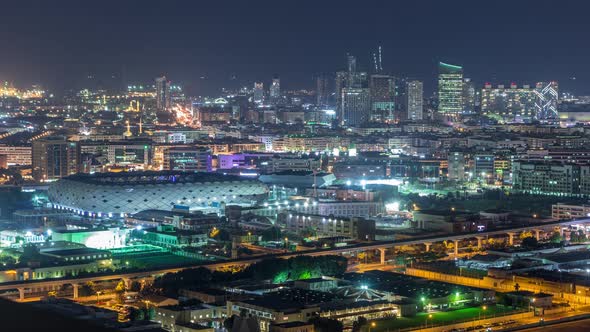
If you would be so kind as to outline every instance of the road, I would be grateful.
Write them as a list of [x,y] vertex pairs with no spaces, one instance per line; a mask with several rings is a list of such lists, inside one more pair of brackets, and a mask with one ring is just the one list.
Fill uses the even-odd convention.
[[526,332],[581,332],[590,331],[590,319],[586,319],[582,320],[552,325],[519,330],[519,331]]
[[194,268],[202,266],[213,270],[223,268],[227,268],[236,265],[248,265],[262,260],[268,258],[289,258],[301,255],[312,256],[318,256],[334,254],[340,254],[371,250],[382,250],[381,256],[384,258],[384,249],[389,249],[395,247],[428,243],[441,242],[447,240],[459,240],[478,237],[511,233],[516,233],[527,230],[542,229],[546,230],[555,226],[565,226],[575,224],[590,223],[590,218],[586,218],[578,220],[551,222],[482,232],[447,235],[436,235],[405,240],[382,241],[376,242],[360,243],[348,246],[326,249],[317,249],[285,253],[277,253],[223,261],[209,262],[192,266],[185,266],[176,268],[158,269],[131,272],[125,271],[121,271],[108,275],[104,275],[58,279],[51,279],[18,281],[3,283],[0,284],[0,291],[30,288],[38,288],[46,286],[60,286],[64,284],[81,284],[90,281],[103,281],[127,278],[140,278],[144,277],[164,274],[170,272],[177,272],[185,269]]

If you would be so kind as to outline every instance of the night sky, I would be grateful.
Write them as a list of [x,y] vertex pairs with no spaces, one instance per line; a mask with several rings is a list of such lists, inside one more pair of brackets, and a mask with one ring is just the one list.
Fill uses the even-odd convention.
[[211,94],[223,87],[236,87],[257,80],[270,81],[274,73],[279,74],[286,89],[314,88],[313,75],[319,72],[333,72],[344,67],[346,52],[357,56],[360,67],[370,67],[370,55],[379,45],[383,45],[383,66],[385,71],[424,80],[428,92],[435,87],[436,63],[440,60],[464,66],[466,77],[472,77],[477,83],[532,83],[542,80],[559,80],[563,90],[590,95],[590,4],[586,1],[497,0],[477,1],[430,0],[348,1],[305,0],[293,1],[166,0],[36,1],[3,1],[0,11],[0,80],[9,80],[23,86],[38,82],[55,91],[67,88],[81,88],[88,84],[86,77],[91,74],[106,85],[148,82],[163,72],[172,80],[184,84],[192,94]]

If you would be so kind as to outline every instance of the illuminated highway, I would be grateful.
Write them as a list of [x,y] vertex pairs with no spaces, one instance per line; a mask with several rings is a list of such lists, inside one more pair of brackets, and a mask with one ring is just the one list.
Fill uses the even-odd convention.
[[500,235],[532,230],[545,230],[552,229],[556,226],[565,226],[577,224],[590,223],[590,218],[572,221],[560,221],[484,232],[449,235],[439,235],[399,241],[385,241],[355,244],[350,246],[326,249],[318,249],[285,253],[270,254],[215,262],[207,262],[192,266],[186,266],[174,268],[127,272],[121,272],[105,275],[100,275],[77,278],[51,279],[19,281],[0,284],[0,291],[19,290],[23,299],[24,289],[37,289],[59,285],[69,284],[76,285],[91,281],[105,281],[119,279],[128,279],[143,278],[161,275],[171,272],[177,272],[186,269],[204,267],[215,270],[242,265],[248,265],[269,258],[288,258],[302,255],[315,256],[350,253],[371,250],[382,250],[381,258],[383,262],[384,250],[400,246],[421,245],[451,240],[452,241],[478,237],[483,238],[487,236]]

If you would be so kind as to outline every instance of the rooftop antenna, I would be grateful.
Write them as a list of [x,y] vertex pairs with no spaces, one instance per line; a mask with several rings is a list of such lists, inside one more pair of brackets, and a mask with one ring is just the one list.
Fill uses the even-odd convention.
[[382,65],[382,49],[381,44],[378,49],[379,55],[379,70],[381,71],[383,70]]
[[377,60],[376,54],[374,52],[373,55],[373,59],[375,72],[379,72]]

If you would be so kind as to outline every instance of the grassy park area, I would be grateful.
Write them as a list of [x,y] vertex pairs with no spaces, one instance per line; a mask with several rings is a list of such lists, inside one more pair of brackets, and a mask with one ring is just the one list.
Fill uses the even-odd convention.
[[500,191],[489,191],[479,196],[470,196],[466,197],[459,191],[451,191],[448,197],[439,196],[433,197],[426,196],[418,197],[414,194],[406,195],[401,196],[403,200],[413,202],[421,209],[447,210],[452,208],[475,212],[491,209],[500,209],[512,211],[517,214],[547,216],[551,216],[551,205],[558,203],[577,204],[586,202],[578,198],[542,195],[531,195],[504,193]]
[[445,312],[420,313],[413,317],[395,318],[391,319],[375,320],[375,327],[370,328],[372,332],[387,331],[397,331],[401,329],[416,327],[421,327],[453,324],[472,320],[487,317],[487,318],[511,313],[517,311],[511,307],[507,307],[498,305],[492,306],[485,306],[468,308]]

